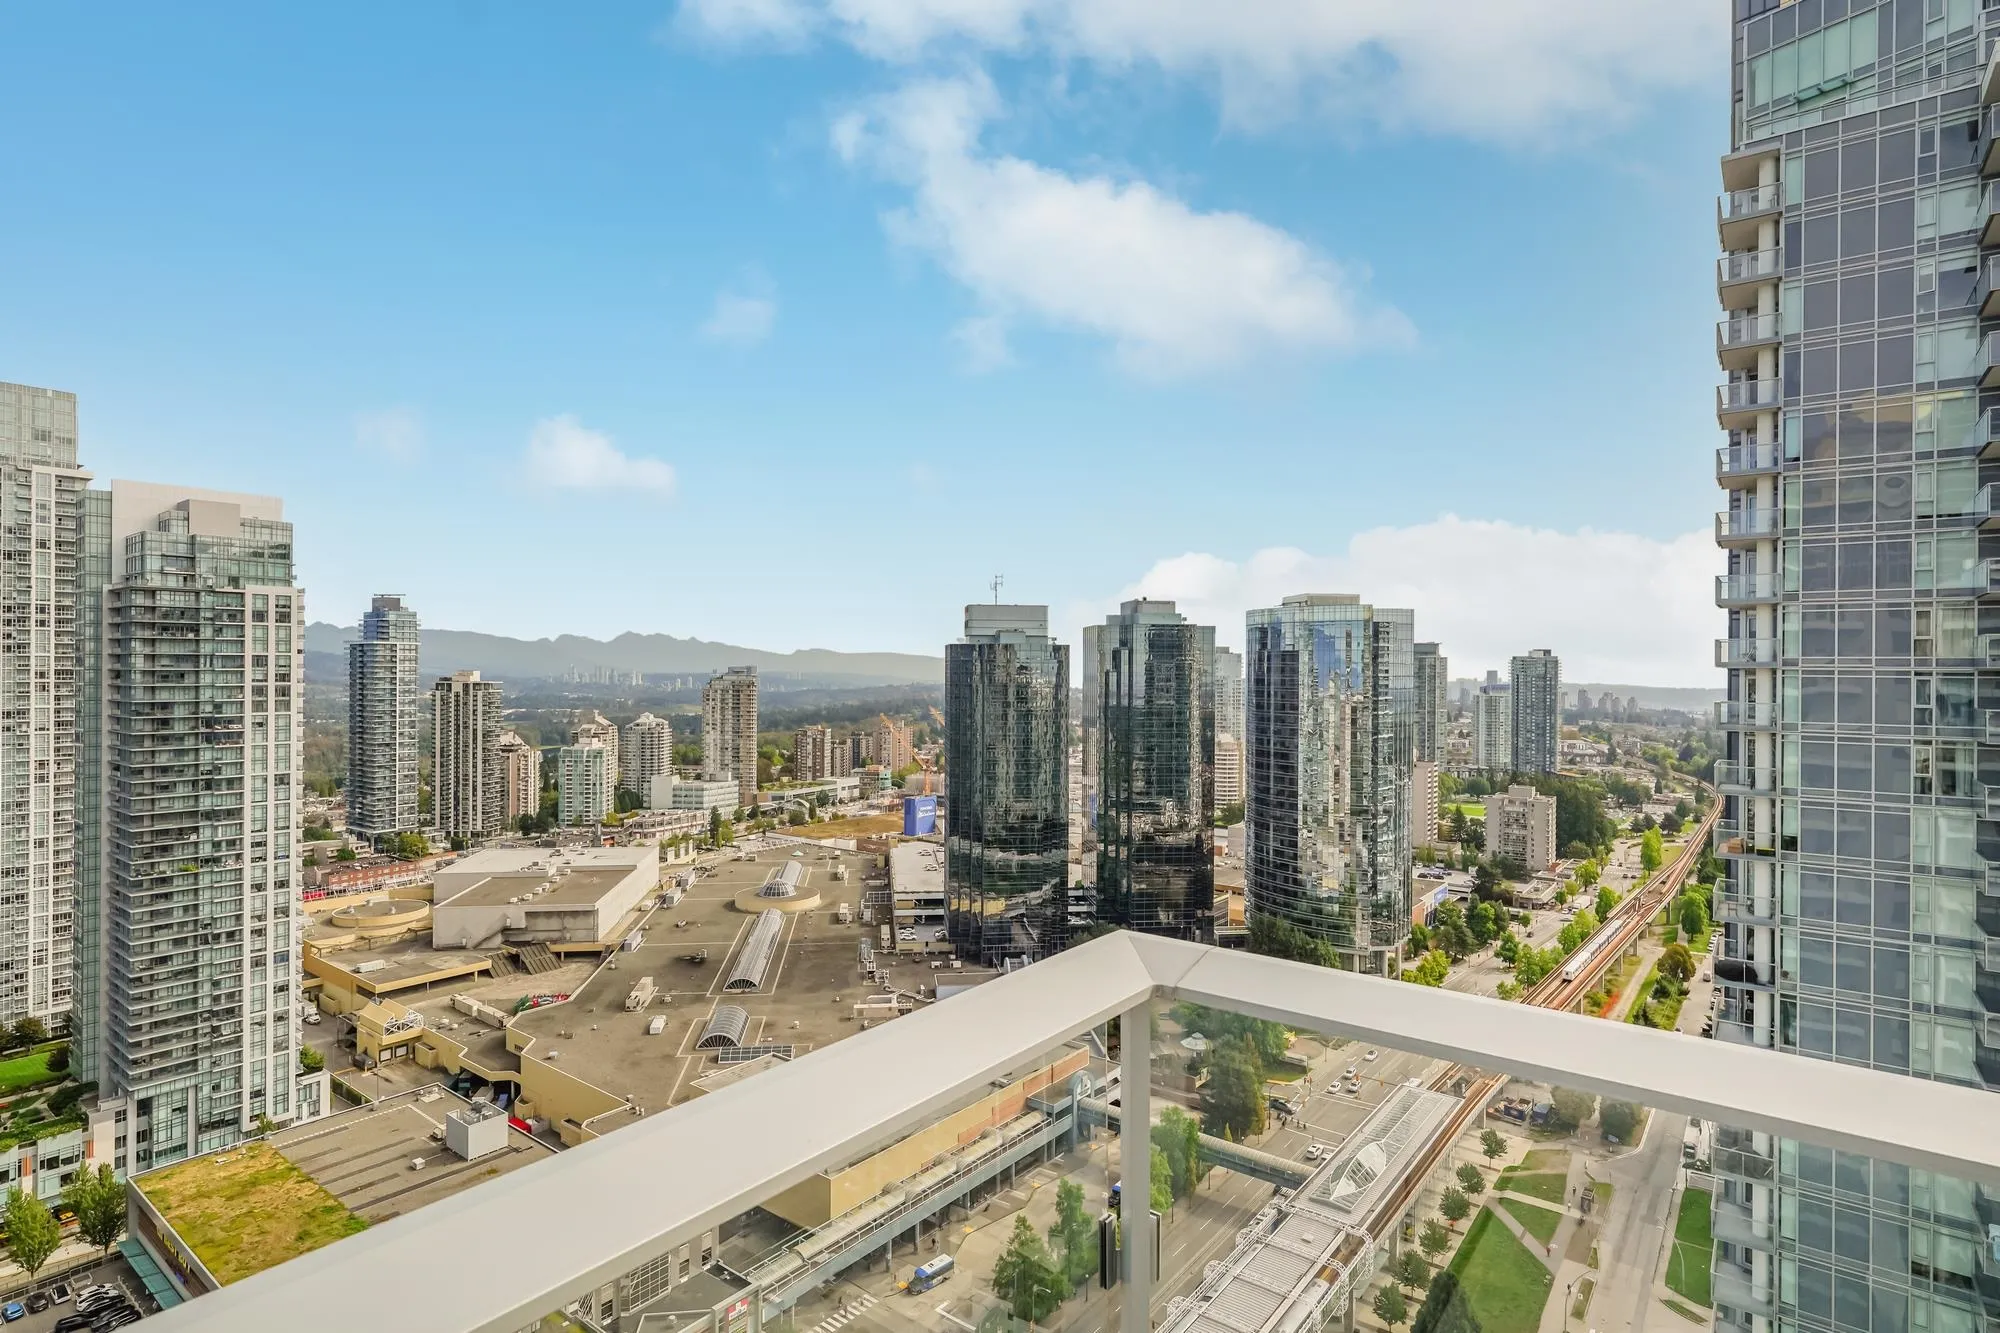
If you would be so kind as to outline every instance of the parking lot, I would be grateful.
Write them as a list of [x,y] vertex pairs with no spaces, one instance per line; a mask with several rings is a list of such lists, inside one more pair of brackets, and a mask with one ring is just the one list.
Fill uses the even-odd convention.
[[[73,1291],[96,1284],[111,1285],[121,1289],[136,1309],[143,1315],[154,1314],[156,1307],[128,1263],[115,1252],[111,1257],[67,1272],[56,1278],[45,1278],[32,1289],[48,1293],[61,1284]],[[10,1333],[50,1333],[59,1320],[75,1313],[73,1299],[51,1305],[47,1310],[26,1314],[22,1319],[5,1324]],[[26,1303],[27,1293],[25,1289],[7,1297],[0,1304]]]

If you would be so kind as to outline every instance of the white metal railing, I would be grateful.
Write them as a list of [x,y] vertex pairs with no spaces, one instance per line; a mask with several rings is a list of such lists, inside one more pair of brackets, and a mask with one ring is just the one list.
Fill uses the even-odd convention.
[[1778,382],[1774,379],[1732,381],[1718,386],[1717,403],[1719,412],[1741,412],[1774,410],[1779,404]]
[[1718,260],[1718,286],[1728,286],[1765,281],[1775,281],[1782,272],[1781,250],[1775,248],[1725,255]]
[[[1681,1035],[1160,938],[1115,933],[518,1171],[497,1178],[160,1314],[148,1333],[352,1333],[356,1293],[368,1292],[370,1333],[512,1333],[824,1169],[847,1163],[986,1092],[992,1079],[1118,1015],[1124,1044],[1121,1135],[1128,1160],[1143,1160],[1149,1148],[1152,1005],[1184,1000],[1328,1034],[1582,1090],[2000,1187],[2000,1149],[1989,1094],[1963,1087]],[[1152,1284],[1150,1244],[1129,1245],[1121,1322],[1128,1333],[1147,1330]],[[494,1217],[535,1219],[532,1225],[495,1229]],[[452,1271],[478,1274],[478,1281],[438,1282]]]

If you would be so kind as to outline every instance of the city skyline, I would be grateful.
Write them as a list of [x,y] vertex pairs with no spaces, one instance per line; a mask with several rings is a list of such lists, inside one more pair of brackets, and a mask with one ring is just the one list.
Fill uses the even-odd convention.
[[[1518,641],[1551,645],[1579,679],[1706,684],[1715,612],[1697,592],[1712,496],[1681,442],[1703,431],[1711,318],[1684,278],[1711,260],[1705,210],[1725,23],[1705,5],[1635,4],[1620,25],[1558,23],[1511,0],[1483,33],[1541,71],[1504,117],[1460,117],[1451,23],[1361,24],[1305,44],[1292,96],[1251,108],[1214,77],[1229,44],[1213,30],[1127,70],[1107,51],[1077,54],[1089,78],[1058,80],[1052,28],[984,70],[945,69],[930,49],[857,62],[830,21],[797,46],[717,28],[724,5],[607,6],[585,18],[416,14],[363,106],[329,73],[377,55],[371,24],[245,12],[221,46],[152,19],[89,34],[61,11],[9,9],[0,31],[10,48],[73,51],[61,68],[17,71],[21,134],[40,145],[72,187],[0,221],[0,245],[31,255],[0,318],[8,378],[78,391],[104,476],[145,475],[156,452],[178,458],[191,483],[290,496],[315,615],[350,624],[375,590],[397,587],[436,625],[531,635],[656,630],[761,646],[924,651],[952,636],[951,614],[999,568],[1067,640],[1132,596],[1172,598],[1236,647],[1243,611],[1304,588],[1358,588],[1416,612],[1464,661],[1502,666],[1517,640],[1483,619],[1485,569],[1569,583],[1604,623],[1567,643],[1555,623],[1518,625]],[[780,476],[838,510],[934,509],[950,479],[935,440],[1013,453],[1023,465],[966,500],[968,525],[1025,540],[977,539],[906,572],[911,596],[883,610],[840,588],[770,625],[758,607],[793,577],[780,553],[747,548],[730,581],[668,580],[638,619],[600,571],[665,523],[689,553],[731,545],[726,499]],[[1012,165],[1059,202],[1103,196],[1161,234],[1196,277],[1180,306],[1140,304],[1131,283],[1079,291],[1067,310],[1044,273],[987,275],[977,236],[885,234],[884,216],[930,221],[935,175],[904,175],[901,129],[959,124],[967,178],[990,185]],[[1375,200],[1415,187],[1423,156],[1484,197],[1482,246],[1509,261],[1472,286],[1434,259],[1457,242],[1448,209],[1394,217]],[[506,587],[454,576],[452,559],[502,517],[530,525],[576,505],[595,517]],[[1359,108],[1327,93],[1345,54],[1379,40],[1390,65],[1384,104]],[[1575,409],[1622,421],[1617,450],[1545,426],[1550,365],[1564,366]],[[1283,304],[1235,298],[1234,266],[1267,253],[1308,297],[1290,334]],[[1201,487],[1145,485],[1147,518],[1097,511],[1086,497],[1141,466]],[[1085,268],[1105,220],[1089,213],[1026,251]],[[524,108],[507,70],[527,63],[556,91],[553,111]],[[1606,302],[1595,278],[1635,249],[1658,256]],[[976,374],[965,360],[1005,324],[1011,364]],[[1339,481],[1265,487],[1325,454],[1339,459]],[[146,223],[100,192],[117,179],[144,184]],[[1546,200],[1559,192],[1585,207],[1568,236],[1549,227]],[[364,511],[391,541],[341,542]],[[1290,560],[1320,567],[1264,586],[1259,571]],[[483,51],[440,83],[430,56]],[[430,170],[442,142],[459,163],[449,181]],[[1050,491],[1027,480],[1060,469],[1078,484]],[[1406,410],[1446,375],[1458,391]],[[1210,604],[1214,580],[1254,586]],[[1648,375],[1614,373],[1640,354]]]

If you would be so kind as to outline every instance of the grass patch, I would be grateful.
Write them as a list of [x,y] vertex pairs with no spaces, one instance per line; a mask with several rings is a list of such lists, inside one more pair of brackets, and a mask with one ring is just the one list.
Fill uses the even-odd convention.
[[794,827],[782,826],[775,831],[787,835],[816,840],[825,839],[852,838],[902,832],[903,824],[900,813],[862,816],[808,824]]
[[1517,1199],[1503,1199],[1498,1202],[1528,1232],[1546,1245],[1551,1243],[1562,1219],[1562,1213]]
[[1275,1067],[1264,1071],[1266,1083],[1289,1084],[1299,1081],[1308,1071],[1306,1067],[1281,1063]]
[[1530,1172],[1567,1172],[1570,1160],[1570,1151],[1558,1149],[1534,1149],[1527,1153],[1518,1169]]
[[1614,1193],[1614,1187],[1612,1183],[1607,1181],[1592,1181],[1591,1188],[1595,1198],[1595,1208],[1600,1211],[1609,1205]]
[[1553,1280],[1547,1268],[1486,1208],[1481,1209],[1449,1266],[1459,1280],[1472,1312],[1486,1333],[1537,1333]]
[[1486,808],[1483,803],[1469,802],[1461,802],[1444,807],[1442,817],[1448,821],[1451,817],[1453,810],[1462,810],[1468,819],[1478,819],[1483,820],[1486,816]]
[[1579,1281],[1576,1295],[1570,1311],[1570,1318],[1579,1320],[1584,1318],[1596,1285],[1594,1279],[1586,1277]]
[[50,1046],[0,1061],[0,1097],[61,1080],[66,1075],[51,1072],[48,1066],[49,1057],[55,1047]]
[[1713,1244],[1710,1226],[1712,1197],[1710,1191],[1690,1188],[1683,1192],[1675,1224],[1673,1252],[1669,1262],[1666,1281],[1669,1288],[1700,1307],[1712,1306],[1711,1275]]
[[1677,1301],[1669,1299],[1663,1302],[1668,1308],[1678,1315],[1690,1321],[1705,1327],[1710,1324],[1710,1315],[1700,1313]]
[[1525,1195],[1559,1205],[1566,1203],[1567,1175],[1555,1173],[1526,1173],[1511,1169],[1499,1177],[1496,1189]]
[[138,1182],[144,1194],[221,1283],[229,1283],[363,1230],[368,1225],[268,1143],[258,1142],[230,1152],[201,1157],[144,1175]]

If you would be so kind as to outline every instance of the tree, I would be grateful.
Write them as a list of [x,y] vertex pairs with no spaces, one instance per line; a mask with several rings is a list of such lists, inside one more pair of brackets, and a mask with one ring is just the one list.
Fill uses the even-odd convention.
[[1163,1214],[1170,1210],[1174,1202],[1173,1173],[1165,1152],[1156,1143],[1151,1145],[1149,1205],[1152,1210]]
[[1440,1213],[1454,1226],[1471,1212],[1470,1202],[1465,1194],[1455,1187],[1447,1187],[1440,1198]]
[[324,1057],[316,1050],[308,1046],[300,1046],[298,1060],[301,1072],[314,1073],[323,1070],[325,1066]]
[[95,1172],[80,1171],[64,1192],[65,1205],[76,1219],[79,1235],[105,1253],[124,1234],[126,1215],[126,1189],[108,1163],[102,1163]]
[[5,1203],[4,1216],[6,1232],[5,1252],[32,1279],[61,1244],[61,1226],[47,1207],[37,1197],[25,1193],[17,1186],[9,1191]]
[[1065,1179],[1059,1183],[1057,1194],[1058,1218],[1048,1233],[1048,1238],[1057,1255],[1065,1280],[1073,1289],[1089,1280],[1099,1267],[1097,1223],[1087,1213],[1082,1186],[1073,1180]]
[[1481,1134],[1481,1144],[1483,1155],[1489,1160],[1496,1160],[1507,1153],[1506,1139],[1496,1130],[1489,1128]]
[[1449,1249],[1451,1244],[1450,1232],[1434,1218],[1424,1223],[1419,1236],[1419,1243],[1424,1252],[1434,1258]]
[[47,1040],[48,1032],[45,1024],[37,1017],[29,1016],[21,1019],[12,1029],[12,1044],[24,1047],[31,1047]]
[[1598,889],[1595,899],[1595,911],[1600,920],[1607,918],[1620,899],[1618,893],[1607,885]]
[[1424,955],[1413,968],[1406,970],[1403,974],[1404,979],[1420,985],[1435,987],[1441,986],[1448,975],[1450,964],[1446,954],[1439,950],[1432,950]]
[[1008,1301],[1015,1318],[1031,1323],[1046,1320],[1069,1291],[1068,1285],[1041,1237],[1035,1233],[1025,1216],[1017,1216],[1008,1244],[997,1261],[991,1285],[996,1294]]
[[1485,1178],[1476,1165],[1469,1163],[1460,1165],[1455,1174],[1461,1188],[1467,1195],[1474,1195],[1483,1192],[1485,1185]]
[[1465,912],[1457,903],[1447,901],[1438,906],[1432,917],[1431,930],[1433,940],[1452,962],[1460,961],[1477,947],[1477,943],[1467,922]]
[[1440,1272],[1432,1282],[1423,1305],[1412,1324],[1412,1333],[1480,1333],[1480,1322],[1473,1316],[1457,1277],[1447,1269]]
[[1686,983],[1694,974],[1696,968],[1691,952],[1685,945],[1677,941],[1666,946],[1661,955],[1658,965],[1660,973],[1677,983]]
[[1553,1127],[1571,1132],[1588,1121],[1596,1111],[1597,1099],[1594,1094],[1559,1088],[1552,1093],[1550,1122]]
[[1283,920],[1265,915],[1259,915],[1251,919],[1249,944],[1252,953],[1331,968],[1339,966],[1338,954],[1327,942]]
[[50,1072],[57,1074],[65,1073],[69,1070],[71,1058],[68,1044],[63,1044],[53,1048],[47,1055],[47,1066]]
[[1595,859],[1586,859],[1578,866],[1574,875],[1576,883],[1582,888],[1587,890],[1596,885],[1601,877],[1601,868]]
[[1179,1107],[1169,1105],[1162,1113],[1152,1132],[1152,1140],[1157,1150],[1164,1152],[1171,1171],[1171,1197],[1177,1200],[1190,1194],[1202,1176],[1199,1123]]
[[1417,1250],[1403,1249],[1389,1271],[1398,1286],[1409,1289],[1421,1290],[1427,1286],[1431,1278],[1431,1270]]
[[1659,827],[1664,833],[1671,836],[1679,834],[1685,822],[1683,816],[1670,812],[1660,818]]
[[404,832],[394,836],[390,843],[391,854],[405,860],[417,859],[429,854],[431,850],[428,840],[421,834],[413,832]]
[[1209,1134],[1238,1143],[1265,1130],[1266,1108],[1262,1090],[1263,1074],[1254,1049],[1244,1039],[1231,1037],[1212,1045],[1207,1063],[1208,1077],[1202,1089],[1202,1128]]
[[359,859],[355,849],[349,846],[342,846],[334,853],[334,861],[344,863],[353,862]]
[[1658,870],[1664,861],[1663,843],[1657,828],[1649,828],[1645,832],[1641,845],[1641,862],[1643,871],[1649,874]]
[[1491,900],[1481,900],[1471,904],[1466,916],[1467,925],[1476,943],[1482,945],[1492,942],[1499,935],[1501,928],[1501,912]]
[[1710,920],[1706,902],[1699,895],[1683,894],[1679,900],[1678,919],[1682,931],[1691,940],[1700,938],[1709,928]]
[[1607,1099],[1602,1102],[1599,1112],[1600,1130],[1603,1135],[1623,1143],[1630,1143],[1641,1114],[1641,1108],[1631,1103]]
[[1408,1319],[1410,1313],[1407,1299],[1399,1286],[1392,1283],[1378,1288],[1372,1302],[1373,1311],[1387,1327],[1392,1328]]

